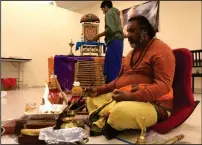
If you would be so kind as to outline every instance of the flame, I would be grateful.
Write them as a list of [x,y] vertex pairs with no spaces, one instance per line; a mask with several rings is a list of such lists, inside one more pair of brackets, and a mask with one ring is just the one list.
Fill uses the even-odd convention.
[[40,111],[43,112],[50,111],[52,109],[52,105],[48,98],[49,96],[49,89],[47,83],[45,83],[45,89],[43,97],[44,101],[44,105],[41,105],[40,107]]

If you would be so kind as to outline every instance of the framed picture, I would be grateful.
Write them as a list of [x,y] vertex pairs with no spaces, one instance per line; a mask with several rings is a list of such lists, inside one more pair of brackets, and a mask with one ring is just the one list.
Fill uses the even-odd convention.
[[93,37],[99,33],[99,25],[97,24],[88,24],[84,23],[83,25],[83,29],[84,41],[92,41]]
[[153,27],[156,32],[159,32],[159,11],[160,1],[149,1],[144,3],[125,9],[121,11],[121,21],[122,23],[124,36],[128,35],[127,34],[126,30],[127,26],[128,20],[132,17],[139,15],[145,16]]

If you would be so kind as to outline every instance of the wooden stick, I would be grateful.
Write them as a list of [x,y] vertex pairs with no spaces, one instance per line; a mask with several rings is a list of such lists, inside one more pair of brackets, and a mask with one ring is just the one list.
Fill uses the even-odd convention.
[[75,110],[77,111],[83,107],[87,105],[85,104],[83,105],[77,109]]
[[55,77],[57,75],[54,75],[54,78],[56,81],[58,88],[61,93],[63,97],[65,102],[68,103],[66,94],[63,92],[59,83],[57,77]]

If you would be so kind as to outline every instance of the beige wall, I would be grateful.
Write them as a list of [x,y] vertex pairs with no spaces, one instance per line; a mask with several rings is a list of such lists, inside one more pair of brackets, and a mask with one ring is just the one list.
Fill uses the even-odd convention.
[[[157,37],[164,41],[174,49],[174,48],[185,47],[191,49],[201,49],[201,2],[199,1],[186,1],[182,2],[178,1],[161,1],[160,4],[160,31],[157,35]],[[101,21],[100,26],[100,31],[104,31],[104,16],[100,8],[100,2],[99,2],[93,7],[92,7],[85,9],[80,10],[79,13],[85,14],[87,13],[91,13],[95,14],[99,17]],[[113,1],[114,7],[115,7],[119,9],[120,10],[142,3],[144,3],[144,1],[124,1],[126,2],[120,1]],[[130,48],[128,43],[126,39],[125,42],[124,53],[125,55],[129,52]]]
[[[2,57],[14,56],[33,59],[32,61],[24,65],[24,79],[25,83],[29,86],[39,86],[43,85],[48,78],[48,57],[57,54],[68,54],[70,49],[68,44],[72,38],[74,42],[80,39],[81,29],[82,28],[80,22],[81,15],[77,13],[60,8],[53,5],[45,4],[29,4],[25,2],[19,2],[2,2],[2,23],[1,27],[2,33],[2,40],[1,51]],[[11,64],[7,63],[2,63],[2,77],[16,77],[17,75],[16,70]]]
[[[48,78],[47,58],[56,54],[69,54],[69,47],[68,43],[72,38],[74,42],[80,40],[81,28],[80,19],[83,14],[90,13],[96,14],[101,19],[100,27],[100,31],[104,31],[104,16],[100,9],[100,1],[95,5],[79,11],[79,13],[70,11],[47,4],[39,5],[31,5],[24,2],[23,3],[17,2],[2,2],[2,45],[1,49],[2,57],[15,56],[34,59],[30,62],[25,64],[24,68],[24,82],[29,86],[37,86],[44,85],[44,80]],[[156,35],[173,48],[184,47],[191,49],[201,49],[201,1],[186,1],[182,2],[174,1],[160,1],[160,32]],[[16,69],[10,64],[3,63],[1,71],[2,73],[2,77],[11,77],[16,76]],[[143,1],[114,1],[114,6],[121,10],[145,2]],[[130,48],[126,39],[124,45],[124,55],[128,54]],[[196,80],[196,87],[201,89],[201,79]],[[79,52],[75,53],[79,55]]]
[[[178,1],[160,1],[160,31],[157,35],[158,39],[159,38],[169,45],[172,49],[177,48],[187,48],[191,50],[198,49],[202,49],[201,46],[201,1],[186,1],[182,2]],[[104,16],[100,8],[100,2],[99,2],[93,7],[92,7],[85,9],[79,11],[79,13],[85,14],[87,13],[91,13],[95,14],[99,17],[101,21],[100,26],[100,31],[104,31]],[[132,1],[134,2],[128,1],[113,1],[114,7],[115,7],[119,9],[120,10],[142,3],[144,3],[144,1]],[[130,50],[131,49],[127,40],[125,38],[124,47],[124,55],[126,55]],[[197,78],[196,83],[196,88],[202,88],[201,84],[202,80]]]

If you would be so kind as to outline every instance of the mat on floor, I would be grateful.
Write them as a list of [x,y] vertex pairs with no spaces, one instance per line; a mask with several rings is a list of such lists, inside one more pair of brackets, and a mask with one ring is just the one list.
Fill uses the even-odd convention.
[[[126,143],[131,144],[135,144],[137,140],[137,139],[140,135],[140,131],[131,130],[127,130],[119,134],[116,138],[117,139]],[[162,142],[168,139],[169,139],[166,135],[162,135],[157,133],[153,131],[148,131],[150,132],[147,132],[146,136],[147,144],[150,144],[156,142]],[[181,140],[176,142],[175,144],[189,144],[188,142],[184,142],[183,139]],[[174,136],[170,137],[172,138],[176,137]]]
[[137,140],[138,136],[139,138],[140,132],[140,131],[131,130],[128,130],[124,131],[117,136],[116,139],[117,139],[126,143],[133,144],[135,144]]

